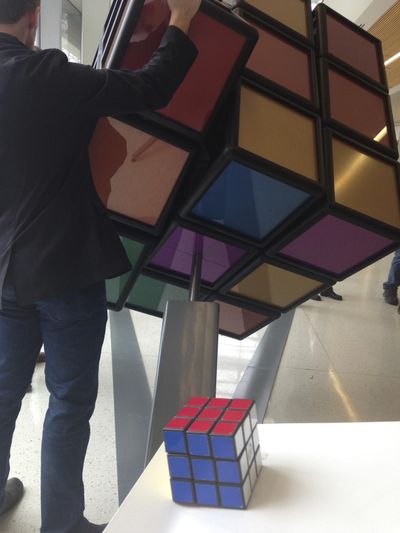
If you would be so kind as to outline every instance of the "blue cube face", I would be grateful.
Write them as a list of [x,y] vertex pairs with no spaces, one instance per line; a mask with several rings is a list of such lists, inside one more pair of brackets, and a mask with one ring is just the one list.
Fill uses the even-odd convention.
[[184,432],[180,431],[172,431],[164,430],[164,436],[165,448],[168,454],[169,453],[186,454],[187,452],[185,439]]
[[191,462],[192,464],[193,476],[195,480],[204,481],[216,481],[216,477],[214,465],[213,461],[208,459],[192,459]]
[[192,483],[191,482],[183,481],[171,480],[171,487],[173,500],[177,503],[183,503],[190,504],[195,502]]
[[209,440],[207,435],[199,434],[188,434],[187,436],[189,453],[190,455],[203,457],[204,456],[208,457],[211,455],[210,451]]
[[213,455],[215,458],[228,459],[236,459],[236,452],[234,439],[231,437],[211,436],[211,443]]
[[219,485],[219,490],[220,496],[221,506],[229,508],[243,509],[247,507],[251,496],[251,486],[249,476],[247,476],[242,485],[237,486],[225,485]]
[[170,476],[174,478],[186,478],[190,479],[192,477],[191,473],[190,464],[189,460],[187,456],[176,456],[168,455],[168,462],[169,466]]
[[221,501],[221,505],[224,507],[242,509],[246,507],[245,501],[244,500],[244,496],[241,487],[224,486],[220,486],[219,489]]
[[217,461],[216,464],[217,465],[218,481],[224,483],[241,483],[242,480],[241,475],[239,463],[235,461]]
[[219,504],[218,494],[217,490],[217,486],[213,484],[199,483],[195,483],[195,488],[197,503],[201,505],[212,506],[218,506]]
[[265,237],[311,198],[309,194],[252,169],[240,163],[232,161],[195,206],[192,210],[192,214],[206,221],[216,223],[230,230],[261,241]]

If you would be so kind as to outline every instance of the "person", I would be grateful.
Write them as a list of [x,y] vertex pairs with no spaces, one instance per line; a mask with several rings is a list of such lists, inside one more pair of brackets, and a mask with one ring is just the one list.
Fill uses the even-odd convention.
[[196,59],[197,49],[187,35],[191,21],[199,8],[201,0],[168,0],[171,13],[170,24],[159,48],[145,67],[138,71],[96,70],[86,66],[70,63],[60,50],[33,50],[41,0],[0,0],[0,359],[0,514],[4,514],[20,500],[23,494],[23,484],[18,478],[8,479],[10,449],[16,420],[42,344],[46,354],[46,383],[50,396],[42,436],[41,491],[42,533],[84,533],[104,531],[105,525],[93,525],[84,516],[84,491],[82,471],[90,433],[89,420],[94,410],[98,386],[98,368],[107,317],[104,279],[118,276],[130,269],[130,264],[117,235],[96,193],[90,174],[88,146],[98,118],[162,108],[168,104]]
[[[387,281],[383,285],[383,296],[386,303],[390,305],[397,306],[399,305],[398,292],[398,288],[400,285],[400,247],[395,253],[392,261]],[[400,315],[400,306],[398,309]]]
[[322,300],[321,296],[333,299],[338,301],[342,301],[343,297],[334,291],[333,287],[329,287],[320,293],[311,298],[313,299],[311,300],[318,301],[322,301]]

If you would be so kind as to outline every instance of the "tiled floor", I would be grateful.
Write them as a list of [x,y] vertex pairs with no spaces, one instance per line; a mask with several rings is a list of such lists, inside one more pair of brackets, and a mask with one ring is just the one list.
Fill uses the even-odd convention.
[[[325,299],[321,302],[307,302],[297,311],[269,406],[266,420],[272,422],[350,421],[365,420],[400,420],[400,317],[394,308],[382,303],[381,284],[387,273],[390,259],[386,259],[339,285],[337,289],[344,297],[343,303]],[[104,346],[101,368],[99,401],[92,423],[92,437],[88,453],[85,473],[87,502],[87,515],[92,521],[101,522],[108,520],[117,507],[117,494],[110,338],[108,334]],[[26,396],[16,430],[12,459],[12,475],[20,476],[26,484],[26,495],[18,508],[0,521],[0,531],[10,533],[35,533],[39,531],[39,461],[41,428],[48,398],[44,383],[43,367],[38,367],[33,380],[33,392]],[[218,374],[218,394],[228,396],[233,393],[262,335],[262,331],[241,343],[224,337],[220,339]],[[154,389],[161,320],[134,313],[135,329],[143,358],[150,390]]]
[[400,420],[400,318],[395,307],[385,304],[382,297],[382,282],[386,279],[390,262],[388,258],[337,285],[336,290],[345,298],[341,303],[326,298],[321,302],[309,301],[297,310],[270,402],[266,420],[278,422],[315,422]]

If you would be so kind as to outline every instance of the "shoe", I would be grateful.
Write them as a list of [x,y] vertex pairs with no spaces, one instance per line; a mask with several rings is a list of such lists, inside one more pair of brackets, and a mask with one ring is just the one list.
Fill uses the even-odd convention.
[[338,301],[342,301],[343,299],[344,298],[340,295],[334,292],[333,288],[331,287],[321,292],[321,294],[322,296],[330,298]]
[[90,522],[85,518],[84,518],[82,523],[76,528],[74,530],[75,533],[99,533],[103,532],[108,525],[108,524],[97,525]]
[[311,299],[314,301],[322,301],[322,299],[320,295],[318,294],[314,296]]
[[399,302],[397,294],[397,287],[393,286],[394,287],[385,288],[383,294],[384,299],[387,304],[395,306],[399,305]]
[[88,522],[87,527],[86,529],[82,530],[85,533],[99,533],[104,531],[108,524],[98,525]]
[[5,493],[2,501],[0,505],[0,516],[4,514],[10,510],[19,503],[23,496],[24,492],[24,488],[22,482],[17,478],[12,478],[7,481],[5,489]]

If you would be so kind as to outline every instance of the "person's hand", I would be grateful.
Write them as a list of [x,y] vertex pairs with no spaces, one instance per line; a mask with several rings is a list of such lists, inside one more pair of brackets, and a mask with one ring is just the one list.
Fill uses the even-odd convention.
[[189,29],[191,21],[198,11],[201,4],[201,0],[168,0],[168,4],[171,11],[171,17],[170,24],[175,26],[187,33]]

